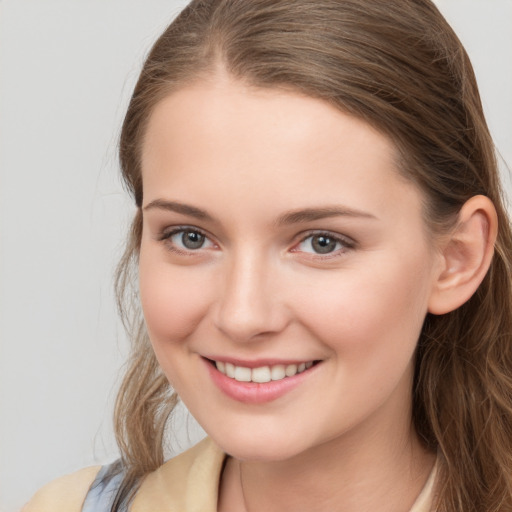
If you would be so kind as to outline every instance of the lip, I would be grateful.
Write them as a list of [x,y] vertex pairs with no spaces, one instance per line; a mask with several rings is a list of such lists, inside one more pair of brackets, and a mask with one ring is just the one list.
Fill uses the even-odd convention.
[[[215,385],[227,396],[239,402],[250,404],[261,404],[270,402],[276,400],[291,391],[313,374],[320,363],[314,365],[308,369],[291,377],[265,383],[245,382],[240,382],[223,374],[214,366],[209,358],[202,357],[203,361]],[[269,366],[277,364],[295,364],[305,361],[290,360],[290,362],[281,360],[270,363],[269,360],[250,361],[241,361],[234,359],[218,358],[217,361],[230,362],[238,366],[244,366],[250,368],[256,368],[262,366]]]
[[285,365],[306,363],[311,360],[305,359],[267,359],[245,360],[233,358],[228,358],[220,356],[203,356],[203,358],[212,361],[217,361],[226,363],[230,363],[234,365],[253,369],[265,366]]

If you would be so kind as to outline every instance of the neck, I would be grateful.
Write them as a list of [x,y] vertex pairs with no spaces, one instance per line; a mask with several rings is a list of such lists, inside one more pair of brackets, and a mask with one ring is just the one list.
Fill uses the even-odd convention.
[[218,512],[229,511],[252,512],[260,510],[271,512],[305,511],[316,512],[328,510],[334,512],[366,512],[378,510],[382,512],[409,512],[429,476],[435,461],[435,455],[426,451],[422,446],[409,421],[398,422],[403,428],[397,428],[397,422],[393,421],[383,427],[382,421],[375,422],[370,419],[354,433],[337,437],[284,461],[240,461],[228,458],[222,480]]
[[343,450],[334,443],[327,443],[310,454],[306,453],[292,460],[270,463],[236,461],[236,470],[240,478],[240,488],[246,512],[264,510],[268,512],[305,511],[361,512],[372,511],[408,512],[424,485],[433,466],[435,457],[421,448],[418,442],[398,445],[375,451],[368,444],[364,450]]

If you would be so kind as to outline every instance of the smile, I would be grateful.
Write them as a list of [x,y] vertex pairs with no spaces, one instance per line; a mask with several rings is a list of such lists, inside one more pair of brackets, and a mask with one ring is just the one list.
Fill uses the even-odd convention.
[[318,374],[318,369],[322,364],[322,360],[298,361],[273,361],[269,360],[251,361],[233,360],[227,361],[212,357],[202,357],[204,363],[213,382],[222,393],[235,401],[247,404],[262,404],[274,401],[284,396],[307,380],[315,379],[314,374]]
[[266,383],[272,381],[277,381],[291,377],[303,372],[313,366],[314,361],[303,362],[298,364],[280,364],[269,366],[262,366],[255,368],[250,368],[242,366],[237,366],[229,362],[217,361],[213,361],[218,371],[230,378],[240,382]]

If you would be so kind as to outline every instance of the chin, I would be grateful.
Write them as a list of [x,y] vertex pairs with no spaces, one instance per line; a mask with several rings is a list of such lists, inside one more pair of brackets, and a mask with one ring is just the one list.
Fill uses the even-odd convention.
[[210,435],[219,446],[230,456],[239,460],[259,462],[277,462],[287,460],[301,453],[307,449],[303,440],[299,442],[285,435],[277,435],[254,434],[253,432],[243,433],[237,432],[236,434],[228,433],[222,436],[216,435]]

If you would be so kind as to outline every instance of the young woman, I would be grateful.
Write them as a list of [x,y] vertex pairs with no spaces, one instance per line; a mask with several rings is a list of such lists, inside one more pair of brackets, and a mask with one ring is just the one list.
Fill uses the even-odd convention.
[[[483,512],[512,510],[512,472],[511,231],[502,202],[493,145],[486,126],[471,65],[457,37],[430,0],[211,0],[193,1],[160,37],[146,60],[122,127],[120,154],[123,176],[138,208],[118,277],[118,288],[127,326],[134,338],[132,360],[117,401],[116,424],[122,459],[109,467],[87,469],[52,484],[36,496],[26,510],[145,511],[304,511]],[[179,395],[210,437],[191,450],[164,463],[163,452],[166,424]]]

